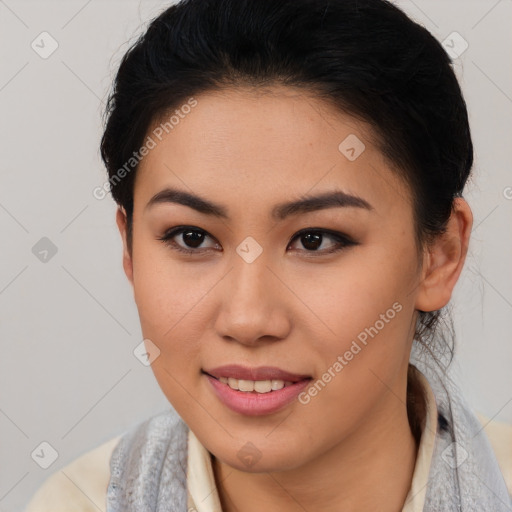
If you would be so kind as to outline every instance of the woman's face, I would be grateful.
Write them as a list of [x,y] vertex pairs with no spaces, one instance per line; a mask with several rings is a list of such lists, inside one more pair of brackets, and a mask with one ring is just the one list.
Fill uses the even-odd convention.
[[[229,90],[197,96],[193,108],[183,108],[172,129],[149,132],[156,143],[140,164],[134,186],[133,241],[131,260],[125,253],[125,268],[132,283],[144,337],[161,350],[151,367],[163,392],[204,446],[220,460],[237,469],[254,472],[298,468],[343,442],[362,436],[377,438],[384,425],[405,412],[406,379],[420,276],[410,192],[371,141],[369,127],[302,92],[276,87],[265,92],[248,89]],[[228,369],[214,370],[225,365],[239,365],[249,370],[268,366],[299,376],[299,383],[267,392],[274,379],[274,388],[282,387],[280,373],[240,374]],[[234,391],[227,384],[204,373],[213,372],[248,390],[252,382],[237,382],[236,376],[255,377],[257,391]],[[339,193],[323,203],[312,198]],[[194,196],[185,206],[178,200]],[[285,205],[310,199],[301,206]],[[178,227],[186,227],[185,232],[171,233]]]

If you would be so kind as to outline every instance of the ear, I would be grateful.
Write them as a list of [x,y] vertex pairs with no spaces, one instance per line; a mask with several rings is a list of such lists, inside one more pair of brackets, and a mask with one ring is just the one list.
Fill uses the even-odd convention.
[[116,215],[116,221],[119,231],[121,235],[123,246],[123,267],[126,275],[133,287],[133,266],[132,261],[131,252],[128,246],[127,237],[127,217],[124,208],[118,207]]
[[447,225],[446,232],[438,237],[427,250],[424,256],[422,274],[415,306],[418,311],[434,311],[442,308],[449,302],[453,290],[462,270],[466,257],[473,220],[472,212],[467,202],[461,198],[455,198],[451,215]]

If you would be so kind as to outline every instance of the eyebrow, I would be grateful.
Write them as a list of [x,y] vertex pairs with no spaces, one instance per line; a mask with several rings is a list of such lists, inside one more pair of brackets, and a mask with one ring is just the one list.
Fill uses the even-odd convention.
[[[330,191],[314,196],[304,196],[300,199],[275,205],[271,211],[271,217],[276,220],[283,220],[287,217],[335,207],[353,207],[368,210],[374,209],[367,201],[357,196],[351,195],[342,191]],[[153,196],[148,202],[145,208],[146,210],[158,204],[174,203],[186,206],[204,214],[223,219],[229,220],[229,215],[227,209],[223,206],[210,201],[197,195],[174,188],[166,188]]]

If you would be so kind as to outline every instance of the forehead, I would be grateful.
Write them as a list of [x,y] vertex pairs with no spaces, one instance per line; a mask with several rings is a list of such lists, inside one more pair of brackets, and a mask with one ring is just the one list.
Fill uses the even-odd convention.
[[[248,88],[217,91],[194,96],[195,106],[181,109],[178,105],[169,116],[148,129],[148,136],[153,138],[155,145],[142,160],[137,172],[135,194],[147,201],[155,193],[167,186],[177,185],[220,198],[231,196],[231,200],[247,205],[278,202],[285,197],[301,195],[336,188],[364,197],[370,202],[379,204],[387,193],[391,202],[396,203],[397,195],[408,202],[408,191],[376,146],[371,127],[304,91],[285,87],[262,88]],[[174,122],[165,124],[172,115]]]

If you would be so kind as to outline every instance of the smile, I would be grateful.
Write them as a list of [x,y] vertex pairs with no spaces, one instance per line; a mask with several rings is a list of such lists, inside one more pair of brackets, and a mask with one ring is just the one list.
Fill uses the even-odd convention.
[[218,380],[223,383],[228,385],[232,389],[244,392],[267,393],[274,391],[276,391],[293,384],[291,381],[275,380],[262,380],[256,381],[222,377],[221,376]]
[[233,411],[241,414],[251,416],[271,414],[283,409],[292,403],[308,384],[311,379],[310,377],[303,377],[296,381],[277,379],[253,380],[222,376],[216,377],[202,370],[203,375],[208,381],[211,389],[220,402]]

